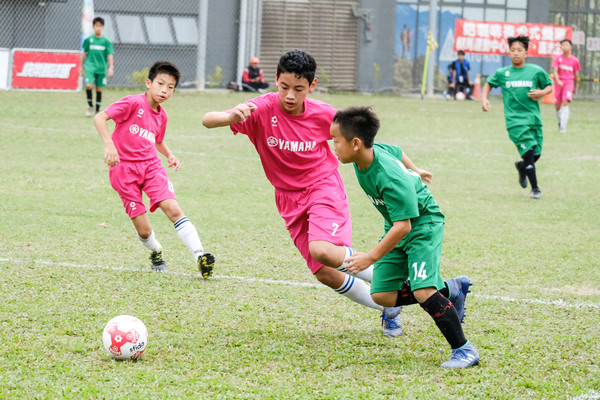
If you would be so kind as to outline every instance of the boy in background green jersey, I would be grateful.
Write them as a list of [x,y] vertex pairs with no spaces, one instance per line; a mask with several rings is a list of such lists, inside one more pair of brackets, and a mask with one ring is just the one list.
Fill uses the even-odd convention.
[[113,52],[114,54],[113,46],[110,40],[102,35],[104,27],[104,19],[100,17],[95,17],[93,21],[94,34],[85,39],[83,45],[83,49],[80,59],[79,71],[80,75],[85,77],[85,83],[88,106],[87,116],[90,117],[94,115],[94,106],[92,102],[92,86],[96,85],[96,96],[95,113],[98,113],[100,109],[102,96],[102,88],[107,85],[107,76],[112,77],[114,73]]
[[519,176],[519,183],[523,188],[527,188],[527,179],[531,185],[530,199],[541,199],[541,191],[538,186],[536,174],[535,163],[541,156],[543,139],[542,123],[538,101],[552,91],[552,82],[548,74],[539,66],[525,63],[530,39],[526,36],[508,37],[509,54],[513,65],[498,69],[493,75],[489,77],[482,91],[482,108],[486,113],[491,107],[487,97],[493,87],[501,87],[502,91],[506,126],[510,138],[515,145],[522,159],[515,163]]
[[376,246],[367,253],[358,252],[346,259],[346,268],[355,274],[374,264],[371,288],[371,297],[376,303],[386,307],[397,307],[418,303],[432,318],[452,348],[451,358],[440,366],[446,368],[466,368],[479,364],[479,355],[471,343],[465,339],[461,324],[464,313],[464,302],[472,282],[465,276],[452,279],[445,284],[440,275],[440,264],[445,218],[424,182],[430,182],[433,176],[430,172],[417,168],[399,147],[374,142],[379,126],[379,120],[369,107],[352,107],[337,112],[333,119],[330,131],[336,155],[341,163],[353,163],[358,182],[371,202],[385,219],[384,235]]

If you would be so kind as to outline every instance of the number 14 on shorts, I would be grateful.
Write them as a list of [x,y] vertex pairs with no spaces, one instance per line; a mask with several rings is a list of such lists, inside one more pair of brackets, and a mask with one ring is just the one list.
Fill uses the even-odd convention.
[[414,276],[412,280],[415,281],[419,278],[423,280],[427,279],[427,273],[425,269],[426,262],[422,262],[420,267],[416,261],[415,263],[413,263],[412,267],[414,271]]

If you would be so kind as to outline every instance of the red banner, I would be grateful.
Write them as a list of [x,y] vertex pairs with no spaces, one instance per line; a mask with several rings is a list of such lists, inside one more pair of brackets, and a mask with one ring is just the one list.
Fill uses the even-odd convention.
[[13,50],[13,57],[12,80],[12,88],[17,89],[67,90],[77,90],[79,83],[78,67],[80,54],[75,52],[35,50]]
[[462,50],[466,53],[473,53],[503,55],[508,54],[507,38],[517,36],[529,36],[531,40],[528,51],[528,57],[553,57],[560,53],[560,41],[565,38],[572,39],[572,27],[541,24],[537,23],[519,23],[475,21],[458,19],[455,24],[455,32],[454,51]]

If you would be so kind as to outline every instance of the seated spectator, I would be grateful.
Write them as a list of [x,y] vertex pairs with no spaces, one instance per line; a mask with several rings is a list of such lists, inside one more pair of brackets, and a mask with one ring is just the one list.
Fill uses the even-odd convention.
[[260,62],[258,57],[252,57],[250,61],[250,65],[246,67],[243,73],[242,80],[242,87],[244,91],[255,92],[261,92],[268,88],[269,84],[265,82],[264,77],[262,71],[258,66],[259,62]]
[[473,90],[473,86],[470,82],[469,76],[470,66],[469,62],[465,58],[465,52],[461,50],[458,53],[458,59],[454,63],[454,68],[452,82],[450,86],[453,88],[453,92],[455,99],[458,92],[463,92],[466,96],[467,99],[472,100],[471,95]]
[[448,66],[448,76],[447,74],[448,85],[447,90],[443,93],[444,97],[444,100],[446,100],[448,96],[452,98],[454,98],[454,90],[453,79],[455,70],[454,63],[450,63]]

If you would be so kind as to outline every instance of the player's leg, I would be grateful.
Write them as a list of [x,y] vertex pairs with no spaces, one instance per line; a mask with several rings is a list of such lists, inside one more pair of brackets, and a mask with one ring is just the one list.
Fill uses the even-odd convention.
[[140,172],[138,163],[119,162],[109,170],[109,176],[111,185],[119,195],[123,203],[125,210],[132,222],[136,230],[137,236],[143,246],[151,252],[150,258],[151,262],[151,266],[153,270],[162,271],[166,270],[166,265],[163,259],[162,252],[162,247],[156,238],[146,215],[146,208],[142,200],[142,192],[140,183]]
[[86,114],[87,117],[90,117],[94,115],[93,99],[92,94],[93,86],[95,82],[95,74],[93,70],[86,69],[84,78],[85,82],[86,95],[88,107]]
[[561,104],[560,127],[561,127],[560,132],[562,133],[566,133],[567,125],[569,118],[570,114],[570,110],[569,105],[572,101],[574,82],[568,80],[563,82],[563,96]]
[[176,199],[172,182],[168,178],[165,168],[160,165],[160,160],[155,160],[148,164],[147,173],[143,188],[149,198],[151,203],[150,210],[152,213],[158,206],[173,224],[179,237],[192,253],[195,263],[205,279],[212,275],[215,261],[214,256],[210,253],[204,251],[203,247],[196,228],[189,218],[185,216]]
[[450,300],[442,295],[439,290],[445,287],[440,275],[440,265],[444,228],[444,223],[426,224],[415,226],[411,232],[410,244],[406,250],[408,257],[408,272],[411,282],[414,296],[421,306],[432,318],[436,325],[451,347],[452,353],[450,360],[442,364],[442,367],[453,368],[464,368],[479,364],[479,356],[474,348],[466,339],[462,327],[459,315],[456,308]]
[[554,97],[556,114],[558,121],[558,125],[559,131],[562,131],[562,127],[561,123],[562,117],[563,112],[562,107],[564,88],[564,82],[562,86],[556,85],[554,85]]
[[96,96],[95,111],[97,114],[100,110],[102,101],[102,97],[103,87],[105,87],[107,83],[107,80],[106,75],[96,75],[96,80],[95,84],[96,88]]

